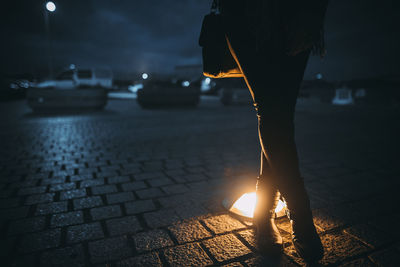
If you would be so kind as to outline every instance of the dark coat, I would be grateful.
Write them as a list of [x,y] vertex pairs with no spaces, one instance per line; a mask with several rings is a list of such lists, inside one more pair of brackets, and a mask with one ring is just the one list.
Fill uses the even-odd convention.
[[220,10],[224,17],[227,18],[226,23],[235,28],[240,29],[241,33],[249,36],[249,39],[255,40],[255,48],[265,47],[267,43],[271,47],[283,47],[288,55],[295,55],[307,49],[311,49],[317,54],[323,56],[325,52],[324,35],[323,27],[325,14],[329,0],[220,0]]

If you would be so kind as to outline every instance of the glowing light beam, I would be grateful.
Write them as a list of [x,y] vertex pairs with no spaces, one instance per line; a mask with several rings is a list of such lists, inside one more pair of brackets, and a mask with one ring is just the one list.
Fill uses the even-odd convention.
[[[239,215],[244,217],[253,218],[254,213],[256,204],[257,202],[257,197],[256,192],[252,192],[250,193],[246,193],[244,194],[237,200],[235,202],[229,210],[231,212]],[[276,214],[280,213],[286,206],[286,205],[283,201],[279,200],[278,204],[275,210]]]

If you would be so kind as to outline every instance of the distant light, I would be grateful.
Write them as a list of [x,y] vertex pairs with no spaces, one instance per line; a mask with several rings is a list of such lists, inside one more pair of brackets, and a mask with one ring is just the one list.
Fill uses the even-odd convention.
[[70,64],[69,68],[72,70],[74,70],[76,68],[75,64]]
[[146,73],[144,73],[143,72],[142,77],[144,80],[148,79],[149,75]]
[[50,12],[54,12],[56,10],[56,6],[54,2],[50,1],[46,3],[46,9]]
[[317,74],[316,75],[316,79],[321,80],[323,77],[324,76],[320,73],[319,73]]
[[206,85],[209,85],[211,83],[211,79],[210,78],[206,78],[204,81]]
[[190,82],[188,81],[183,81],[182,84],[183,87],[189,87],[190,86]]

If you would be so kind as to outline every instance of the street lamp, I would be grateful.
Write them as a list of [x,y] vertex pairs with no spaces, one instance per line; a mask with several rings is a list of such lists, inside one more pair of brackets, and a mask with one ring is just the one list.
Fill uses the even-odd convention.
[[142,79],[146,80],[147,78],[148,80],[149,75],[147,73],[143,73],[142,75]]
[[50,1],[46,3],[46,9],[50,12],[54,12],[56,10],[56,6],[54,2]]
[[44,15],[46,32],[47,43],[48,57],[48,61],[49,75],[51,79],[53,76],[52,56],[52,51],[50,35],[49,16],[49,12],[53,13],[56,9],[56,6],[54,2],[50,1],[47,1],[45,5]]

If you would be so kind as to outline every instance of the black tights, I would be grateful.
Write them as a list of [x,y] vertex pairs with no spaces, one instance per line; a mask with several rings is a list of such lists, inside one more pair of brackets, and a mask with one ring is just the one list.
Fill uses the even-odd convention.
[[234,54],[245,76],[246,82],[254,100],[254,105],[257,111],[260,143],[262,148],[261,159],[260,181],[277,188],[287,201],[291,209],[299,199],[307,198],[299,168],[298,156],[295,142],[294,121],[294,116],[296,101],[310,52],[306,51],[294,56],[287,56],[283,49],[272,49],[267,47],[256,50],[253,44],[242,36],[246,35],[236,31],[228,32],[227,36],[231,45],[231,50]]

